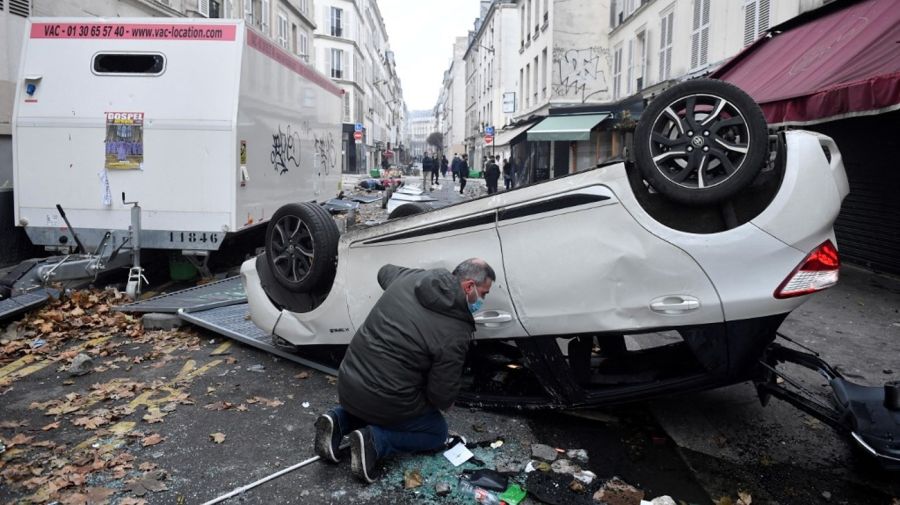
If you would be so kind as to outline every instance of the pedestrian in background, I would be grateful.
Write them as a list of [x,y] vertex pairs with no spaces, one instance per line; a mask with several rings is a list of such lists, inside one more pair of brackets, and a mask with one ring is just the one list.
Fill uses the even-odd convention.
[[440,178],[441,160],[435,155],[433,162],[433,167],[431,180],[432,184],[436,185],[440,185]]
[[467,154],[463,154],[458,167],[458,175],[460,182],[460,194],[463,194],[466,184],[466,179],[468,175],[469,171],[468,158]]
[[505,190],[510,190],[512,187],[512,174],[511,165],[508,158],[503,160],[502,172],[505,186]]
[[447,159],[446,156],[442,155],[441,162],[441,169],[440,167],[441,178],[446,178],[446,174],[448,170],[448,166],[449,164]]
[[479,311],[496,278],[494,271],[483,259],[473,258],[462,262],[451,273],[445,269],[422,270],[386,265],[379,270],[377,279],[384,292],[352,339],[338,373],[339,405],[319,416],[316,421],[315,451],[325,462],[339,462],[339,446],[343,436],[349,435],[351,452],[351,473],[367,483],[374,483],[376,461],[394,454],[435,450],[446,446],[449,425],[440,411],[450,409],[458,396],[464,363],[475,328],[473,314]]
[[458,174],[459,166],[461,160],[458,153],[454,153],[454,156],[450,166],[451,174],[455,184]]
[[423,157],[422,163],[423,177],[423,190],[427,188],[430,184],[431,178],[431,172],[433,168],[433,161],[427,152]]
[[498,183],[501,173],[500,168],[496,161],[499,159],[499,156],[494,157],[492,156],[488,158],[485,168],[485,172],[484,175],[487,187],[488,195],[493,194],[498,192]]

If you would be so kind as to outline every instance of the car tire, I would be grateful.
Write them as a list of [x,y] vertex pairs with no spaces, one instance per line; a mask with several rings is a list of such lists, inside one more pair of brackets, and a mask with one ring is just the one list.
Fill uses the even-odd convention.
[[425,204],[416,202],[410,202],[402,205],[394,209],[389,215],[388,219],[394,219],[413,215],[429,211],[432,208]]
[[689,205],[705,205],[716,204],[726,200],[752,183],[766,162],[768,151],[768,133],[765,118],[760,108],[752,98],[740,89],[728,83],[712,79],[697,79],[673,85],[653,100],[642,114],[634,135],[634,157],[639,171],[655,190],[676,202]]
[[284,205],[275,212],[267,227],[265,241],[266,260],[269,268],[276,281],[287,290],[296,293],[309,292],[321,287],[325,284],[333,281],[336,268],[337,248],[340,233],[333,219],[327,210],[315,203],[305,202]]

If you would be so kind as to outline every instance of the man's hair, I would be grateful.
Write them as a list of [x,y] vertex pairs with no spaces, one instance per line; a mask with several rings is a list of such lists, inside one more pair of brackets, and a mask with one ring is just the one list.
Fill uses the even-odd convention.
[[477,258],[471,258],[462,262],[454,269],[452,273],[460,282],[469,279],[473,280],[476,284],[481,285],[489,278],[492,282],[496,280],[496,276],[494,271],[491,266],[486,263],[483,259]]

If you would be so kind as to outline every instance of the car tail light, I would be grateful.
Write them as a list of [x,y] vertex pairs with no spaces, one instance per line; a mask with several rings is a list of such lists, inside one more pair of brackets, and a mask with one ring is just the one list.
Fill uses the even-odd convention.
[[838,251],[831,241],[827,240],[810,253],[784,280],[774,293],[775,298],[781,299],[808,294],[826,289],[836,284],[839,276],[840,261]]

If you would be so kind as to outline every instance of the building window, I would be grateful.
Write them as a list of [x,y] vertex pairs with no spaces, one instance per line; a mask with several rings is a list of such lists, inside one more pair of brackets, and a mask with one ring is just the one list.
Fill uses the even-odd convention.
[[643,30],[638,32],[635,39],[636,49],[635,55],[637,59],[635,66],[635,71],[634,75],[635,83],[635,91],[640,91],[648,84],[647,73],[648,64],[647,35],[647,31]]
[[345,90],[343,97],[343,122],[348,123],[350,122],[351,114],[351,100],[350,93]]
[[526,42],[530,40],[531,36],[531,32],[530,31],[532,23],[532,16],[533,4],[532,0],[528,0],[526,10],[527,11],[526,16],[527,23],[526,26]]
[[526,107],[531,105],[530,98],[530,92],[531,70],[531,65],[527,63],[526,68],[525,92],[526,98]]
[[520,12],[521,27],[520,28],[520,47],[524,49],[526,37],[526,21],[525,10],[526,8],[523,2]]
[[253,25],[254,23],[253,8],[253,4],[252,0],[244,0],[244,19],[247,24]]
[[634,51],[634,39],[629,39],[627,45],[627,51],[625,57],[625,61],[627,65],[626,82],[626,96],[633,94],[634,70],[634,62],[635,58]]
[[341,37],[343,36],[343,10],[335,7],[330,7],[330,36]]
[[670,78],[672,53],[673,25],[674,11],[672,10],[661,15],[660,26],[660,40],[659,63],[659,81],[661,82]]
[[519,108],[520,110],[525,108],[524,80],[524,70],[520,68],[519,79]]
[[304,15],[308,16],[309,14],[309,0],[299,0],[299,9]]
[[692,40],[691,53],[691,69],[697,69],[707,64],[708,60],[709,17],[710,5],[710,0],[694,0]]
[[269,35],[270,11],[270,4],[269,0],[261,0],[261,10],[259,26],[265,35]]
[[224,18],[234,18],[235,14],[234,9],[234,0],[223,0],[223,5],[222,3]]
[[541,80],[542,98],[545,99],[547,98],[547,92],[548,54],[546,46],[542,51],[541,58],[542,63],[541,72]]
[[331,70],[330,74],[332,78],[339,79],[344,79],[343,68],[343,51],[339,49],[333,48],[331,50],[331,66],[330,64]]
[[769,26],[769,0],[745,0],[744,8],[745,12],[745,20],[744,45],[747,46],[755,40],[767,30]]
[[539,91],[538,87],[539,77],[539,57],[535,55],[533,66],[534,71],[533,80],[533,104],[537,105],[538,101],[538,95]]
[[299,48],[298,46],[299,55],[308,61],[309,52],[308,41],[308,36],[306,32],[300,32],[299,37]]
[[620,42],[614,49],[613,58],[613,98],[616,99],[620,98],[621,94],[621,84],[622,62],[622,46]]
[[288,20],[286,15],[281,12],[279,12],[277,16],[277,41],[279,45],[286,49],[288,48]]

